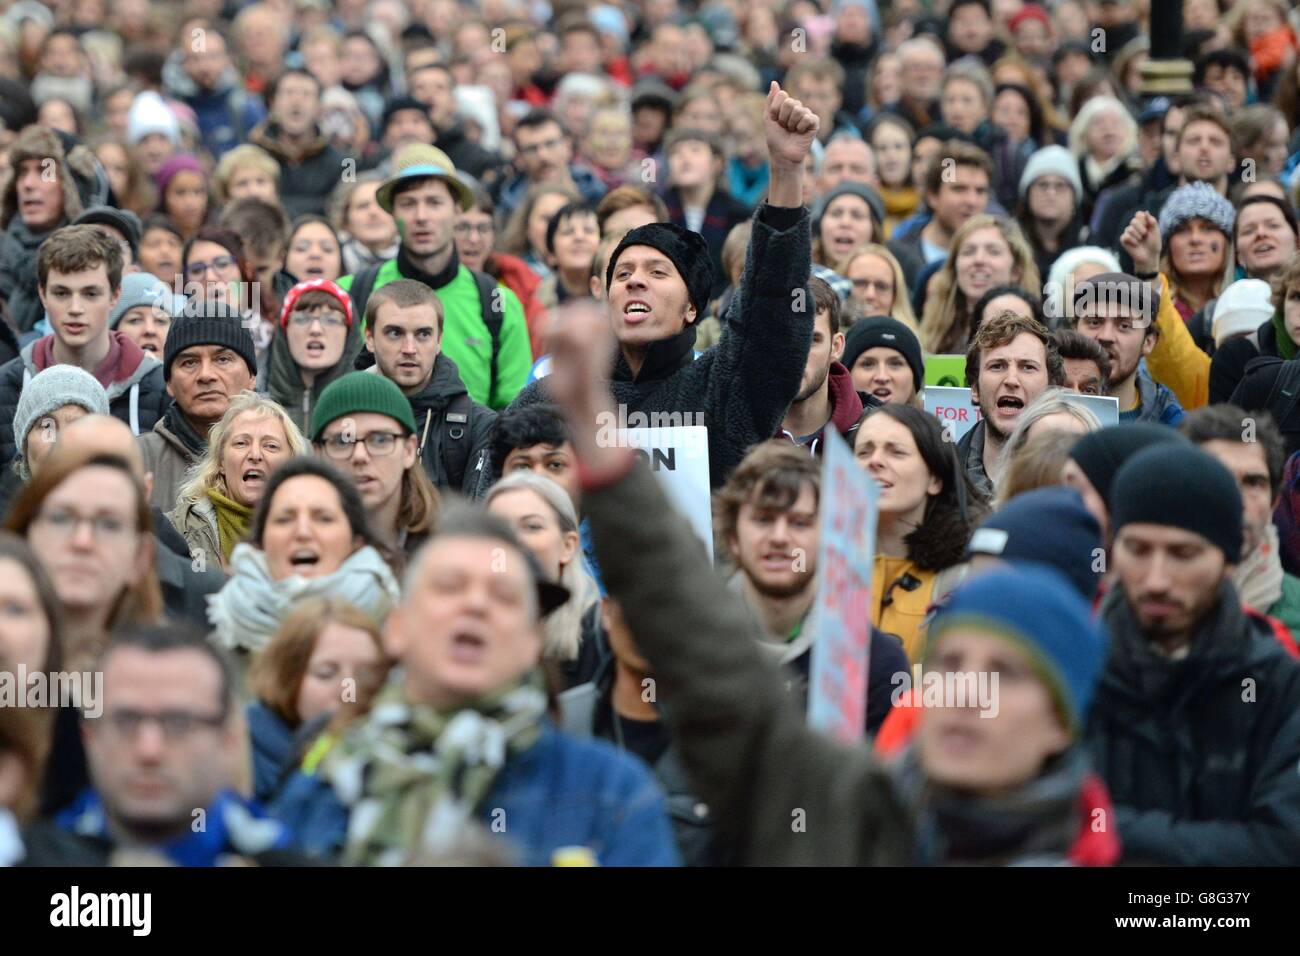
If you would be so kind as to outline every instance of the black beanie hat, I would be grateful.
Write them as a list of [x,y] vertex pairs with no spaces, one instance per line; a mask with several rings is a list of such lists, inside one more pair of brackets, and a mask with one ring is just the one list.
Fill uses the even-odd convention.
[[1079,466],[1102,499],[1109,502],[1111,488],[1117,473],[1130,457],[1152,445],[1173,442],[1191,443],[1180,433],[1168,426],[1140,422],[1112,426],[1084,435],[1072,448],[1070,456]]
[[1146,448],[1131,457],[1119,470],[1107,500],[1115,533],[1128,523],[1146,523],[1173,527],[1199,534],[1223,552],[1228,562],[1234,564],[1240,560],[1243,543],[1243,504],[1236,480],[1215,457],[1186,442]]
[[163,361],[165,382],[170,379],[171,367],[178,354],[186,348],[199,345],[215,345],[228,348],[237,353],[245,362],[251,375],[256,376],[257,368],[255,345],[250,333],[244,326],[238,314],[218,304],[206,304],[194,310],[187,309],[185,314],[172,323],[165,341]]
[[697,311],[697,322],[705,317],[713,283],[713,273],[708,245],[701,235],[676,224],[655,222],[633,229],[627,233],[609,258],[606,274],[606,289],[610,288],[616,264],[623,251],[630,246],[646,246],[657,249],[670,259],[685,283],[690,301]]
[[865,318],[853,324],[846,334],[844,349],[841,360],[842,364],[851,371],[859,357],[866,350],[877,347],[889,348],[901,353],[913,373],[915,392],[921,393],[924,382],[924,365],[921,345],[915,334],[903,323],[891,317],[882,315]]

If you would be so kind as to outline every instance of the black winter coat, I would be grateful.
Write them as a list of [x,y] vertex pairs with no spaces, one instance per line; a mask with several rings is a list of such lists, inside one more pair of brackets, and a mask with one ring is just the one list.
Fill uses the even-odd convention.
[[[677,414],[676,425],[703,424],[708,428],[711,485],[715,489],[721,486],[751,446],[775,435],[791,402],[796,396],[811,342],[813,309],[797,310],[793,290],[804,289],[804,301],[812,301],[807,285],[811,267],[811,238],[809,210],[764,206],[756,213],[739,294],[734,297],[726,317],[727,333],[712,347],[694,359],[695,326],[649,346],[639,373],[634,375],[621,351],[615,359],[611,387],[615,401],[626,408],[628,415]],[[516,406],[550,401],[543,378],[527,386],[515,399]]]
[[268,151],[276,160],[280,168],[280,199],[291,221],[304,214],[325,215],[327,198],[340,181],[345,155],[328,143],[323,134],[300,156],[291,156],[279,140],[280,132],[278,126],[271,120],[249,133],[250,142]]
[[[440,489],[451,489],[474,497],[483,472],[488,472],[490,478],[489,437],[497,412],[470,399],[467,412],[468,420],[465,424],[445,423],[445,413],[457,396],[469,395],[459,376],[459,369],[449,356],[441,353],[435,361],[430,380],[424,389],[409,399],[420,439],[420,458],[430,479]],[[445,439],[466,442],[468,446],[463,473],[458,481],[448,473],[443,447]],[[454,438],[459,429],[463,437]]]
[[1189,657],[1175,662],[1153,652],[1120,588],[1114,589],[1099,610],[1112,634],[1112,649],[1093,704],[1086,738],[1096,767],[1112,795],[1125,863],[1189,866],[1300,866],[1300,664],[1244,612],[1232,583],[1221,584],[1218,605],[1193,636]]
[[1210,373],[1209,390],[1209,404],[1219,404],[1228,402],[1237,386],[1245,376],[1247,364],[1253,359],[1262,356],[1281,357],[1277,345],[1275,325],[1271,319],[1261,324],[1255,333],[1231,339],[1213,351]]

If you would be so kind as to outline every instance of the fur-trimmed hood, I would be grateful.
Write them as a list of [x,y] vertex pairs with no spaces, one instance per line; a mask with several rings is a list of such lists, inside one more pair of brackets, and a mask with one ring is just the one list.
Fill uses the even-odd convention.
[[69,222],[78,217],[87,206],[107,203],[109,190],[106,176],[92,151],[77,139],[45,127],[36,126],[27,128],[13,143],[7,167],[0,174],[0,229],[7,228],[18,211],[16,171],[23,161],[53,159],[58,165],[64,200],[64,220]]
[[940,571],[961,563],[965,558],[966,548],[978,518],[968,511],[966,518],[955,508],[944,508],[935,510],[919,527],[906,537],[909,559],[925,570]]

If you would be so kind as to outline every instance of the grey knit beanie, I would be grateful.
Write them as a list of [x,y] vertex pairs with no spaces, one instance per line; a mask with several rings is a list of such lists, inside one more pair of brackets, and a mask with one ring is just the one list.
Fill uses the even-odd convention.
[[[24,456],[28,433],[45,417],[66,405],[77,405],[86,410],[88,414],[110,414],[109,403],[105,389],[94,376],[76,366],[61,364],[51,366],[32,377],[23,388],[18,400],[14,417],[14,437],[21,460]],[[20,474],[26,471],[25,461],[20,464]]]
[[1210,222],[1230,239],[1233,234],[1235,212],[1230,202],[1205,182],[1194,182],[1176,189],[1166,200],[1161,210],[1158,221],[1162,242],[1166,244],[1173,233],[1192,219],[1199,218]]

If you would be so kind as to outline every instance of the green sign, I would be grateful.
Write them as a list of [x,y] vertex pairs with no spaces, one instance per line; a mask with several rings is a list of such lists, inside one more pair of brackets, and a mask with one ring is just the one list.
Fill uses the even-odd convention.
[[962,355],[931,355],[925,359],[925,385],[929,386],[956,387],[960,388],[966,387],[965,374],[965,367],[966,357]]

